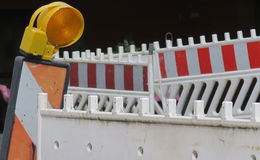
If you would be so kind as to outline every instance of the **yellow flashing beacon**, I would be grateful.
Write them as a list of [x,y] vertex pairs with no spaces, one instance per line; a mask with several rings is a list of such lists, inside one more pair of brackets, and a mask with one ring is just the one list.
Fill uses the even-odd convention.
[[[75,8],[63,2],[54,2],[41,7],[35,11],[30,20],[29,24],[26,28],[20,45],[20,49],[22,53],[38,56],[45,60],[51,60],[54,53],[58,51],[58,49],[69,46],[76,42],[81,36],[83,32],[84,28],[84,19],[81,13]],[[37,17],[36,27],[33,26]]]

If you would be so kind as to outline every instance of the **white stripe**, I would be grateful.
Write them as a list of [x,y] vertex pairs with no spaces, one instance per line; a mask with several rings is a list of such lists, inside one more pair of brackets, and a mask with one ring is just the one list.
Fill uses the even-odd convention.
[[133,66],[133,78],[134,80],[133,85],[134,91],[143,91],[143,66]]
[[171,52],[173,51],[169,52],[165,52],[164,55],[165,64],[167,75],[167,77],[176,77],[178,76],[177,71],[175,56],[175,52]]
[[239,70],[251,69],[250,68],[248,53],[247,48],[247,44],[243,42],[244,43],[238,43],[234,44],[235,56],[238,69]]
[[114,74],[115,78],[114,76],[115,82],[115,89],[122,90],[124,90],[124,66],[122,65],[115,65],[115,72]]
[[[41,93],[43,92],[34,77],[29,69],[25,63],[24,63],[22,68],[21,77],[18,90],[17,97],[15,112],[16,115],[25,129],[34,144],[37,144],[37,93]],[[49,103],[48,106],[50,106]]]
[[197,48],[194,48],[186,50],[187,61],[188,65],[189,73],[191,75],[199,75],[200,73],[199,59],[198,56]]
[[87,64],[85,63],[78,63],[78,71],[79,83],[79,87],[87,87]]
[[106,87],[105,82],[105,64],[96,64],[96,77],[97,75],[96,79],[97,83],[97,88],[102,88],[104,89]]
[[225,72],[224,71],[224,67],[222,53],[221,46],[217,45],[218,46],[213,46],[209,47],[210,60],[211,62],[213,73]]

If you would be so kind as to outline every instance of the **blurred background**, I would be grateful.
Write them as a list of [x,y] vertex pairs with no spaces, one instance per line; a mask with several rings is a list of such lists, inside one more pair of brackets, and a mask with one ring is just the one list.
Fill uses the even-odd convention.
[[[253,28],[260,30],[260,1],[254,0],[243,0],[229,1],[220,0],[216,1],[200,0],[192,1],[184,0],[178,1],[172,0],[171,4],[160,1],[156,1],[147,3],[140,1],[138,3],[131,1],[123,1],[115,3],[110,1],[64,0],[64,1],[77,8],[82,12],[85,18],[86,26],[85,31],[79,42],[72,46],[65,49],[70,51],[77,50],[83,51],[86,49],[94,50],[101,47],[104,51],[108,47],[114,47],[126,40],[131,43],[135,43],[138,47],[142,43],[147,43],[155,41],[159,41],[164,44],[165,37],[164,36],[166,32],[172,32],[174,41],[177,38],[183,38],[184,44],[187,44],[187,38],[193,36],[198,44],[200,35],[205,35],[208,42],[211,41],[211,34],[217,33],[220,40],[224,39],[224,32],[230,32],[232,38],[236,38],[236,31],[241,29],[244,33],[244,37],[249,36],[249,30]],[[51,0],[2,0],[0,3],[0,19],[1,17],[0,27],[0,84],[4,84],[10,87],[14,59],[19,53],[19,47],[23,32],[28,23],[31,16],[36,9],[42,5],[52,2]]]

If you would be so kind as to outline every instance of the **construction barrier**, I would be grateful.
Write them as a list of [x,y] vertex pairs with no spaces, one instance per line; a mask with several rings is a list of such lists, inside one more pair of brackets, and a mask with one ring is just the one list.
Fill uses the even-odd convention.
[[[69,57],[68,52],[64,52],[62,59],[56,55],[55,60],[65,62],[69,64],[71,68],[70,77],[70,88],[73,88],[73,93],[77,99],[77,102],[79,97],[78,98],[75,91],[77,87],[80,91],[80,101],[86,101],[85,95],[82,95],[82,90],[85,90],[87,94],[94,93],[100,95],[99,93],[108,93],[112,95],[117,92],[120,93],[123,91],[130,91],[123,94],[126,95],[133,95],[134,94],[142,96],[146,95],[150,97],[151,101],[151,112],[154,113],[153,102],[153,76],[152,55],[149,56],[147,51],[146,46],[143,45],[143,52],[135,53],[132,46],[131,53],[124,53],[121,48],[119,54],[113,54],[112,49],[108,47],[108,53],[106,54],[103,53],[98,49],[96,54],[89,51],[80,53],[81,52],[76,51],[72,53],[72,57]],[[105,110],[111,110],[111,96],[107,95],[107,98],[103,96],[100,102],[100,108],[102,108],[103,104],[108,103],[108,105]],[[75,108],[85,108],[82,105],[87,104],[82,102],[78,102],[80,105],[75,105]],[[137,101],[133,99],[129,101],[130,108],[134,107],[133,104]],[[132,111],[128,106],[126,112]],[[107,100],[106,102],[102,100],[103,98]]]
[[[118,54],[113,54],[112,49],[108,47],[108,54],[101,53],[99,49],[97,53],[85,52],[73,52],[71,58],[66,51],[62,59],[56,56],[55,60],[65,62],[66,64],[57,62],[45,61],[20,57],[16,58],[12,81],[11,92],[0,155],[0,159],[18,159],[23,160],[34,159],[43,152],[45,157],[52,157],[68,159],[63,153],[69,153],[67,149],[60,153],[55,152],[62,144],[56,137],[71,141],[69,148],[75,144],[66,133],[61,133],[61,128],[68,133],[72,126],[78,130],[74,133],[74,137],[80,137],[82,126],[77,124],[83,118],[82,124],[88,123],[84,119],[96,120],[93,124],[100,126],[95,132],[104,133],[102,124],[98,120],[120,121],[120,125],[125,131],[129,131],[129,126],[136,129],[136,135],[131,134],[132,138],[127,140],[136,139],[141,133],[139,127],[135,127],[136,123],[159,123],[165,125],[174,124],[182,130],[180,124],[191,126],[195,123],[199,126],[205,126],[211,133],[219,132],[212,128],[217,126],[235,128],[244,127],[250,129],[250,135],[254,135],[259,126],[259,104],[254,102],[260,102],[259,80],[260,62],[260,38],[255,35],[255,30],[251,30],[251,38],[243,38],[242,32],[238,32],[238,39],[230,40],[229,34],[225,34],[225,41],[218,41],[216,35],[213,35],[213,42],[207,43],[202,35],[200,44],[194,44],[193,39],[189,37],[189,45],[183,45],[180,39],[177,40],[178,47],[173,47],[171,41],[166,41],[166,48],[160,48],[158,42],[154,43],[153,54],[148,54],[146,47],[142,44],[142,51],[137,52],[132,45],[129,53],[123,53],[121,48]],[[68,84],[70,85],[69,92],[75,95],[74,100],[70,94],[64,101],[66,107],[61,111],[63,96],[67,91]],[[44,96],[40,97],[37,105],[37,94],[43,92],[48,93],[48,101],[43,101]],[[160,131],[167,127],[158,128],[152,126],[152,131]],[[228,129],[218,133],[222,136],[229,132]],[[92,125],[86,125],[85,130],[89,132]],[[55,135],[48,134],[51,130],[54,126]],[[249,141],[246,147],[254,145],[254,141]],[[224,145],[218,145],[214,150],[220,150]],[[43,106],[44,110],[39,112],[37,106]],[[47,147],[54,142],[54,150]],[[137,151],[143,156],[143,147]],[[69,119],[68,123],[62,124],[64,119]],[[236,137],[246,136],[239,132]],[[168,132],[175,133],[179,130],[174,129]],[[45,149],[37,152],[39,146]],[[230,140],[239,141],[235,136]],[[122,122],[135,122],[130,125]],[[177,135],[172,141],[180,139]],[[39,115],[40,121],[37,121],[37,112]],[[101,146],[106,146],[102,143],[96,143]],[[234,146],[242,146],[240,142]],[[151,154],[156,152],[150,148]],[[246,151],[247,156],[252,152]],[[211,136],[211,140],[218,137]],[[108,154],[111,147],[107,147]],[[204,133],[198,130],[199,135]],[[55,119],[49,118],[51,114]],[[115,127],[112,122],[110,127]],[[85,152],[80,156],[85,157]],[[142,141],[146,140],[144,135]],[[194,145],[187,142],[189,146]],[[203,150],[204,155],[208,153]],[[161,146],[162,142],[156,145]],[[252,156],[259,155],[252,153]],[[195,127],[190,127],[191,131]],[[185,136],[189,136],[189,131]],[[147,159],[152,159],[148,155]],[[171,120],[172,116],[176,118]],[[151,138],[149,142],[155,139]],[[207,148],[208,144],[203,147]],[[116,154],[113,158],[117,158]],[[213,143],[218,144],[218,141]],[[69,75],[70,66],[71,70]]]
[[260,141],[259,137],[260,131],[260,103],[255,103],[251,104],[252,112],[248,118],[236,118],[232,116],[232,102],[228,101],[224,101],[221,117],[216,118],[208,117],[204,114],[205,103],[201,100],[195,100],[193,105],[194,115],[182,116],[176,114],[176,100],[170,98],[162,116],[148,113],[149,103],[148,98],[139,98],[140,104],[138,113],[122,113],[123,103],[123,97],[115,97],[113,101],[113,108],[111,112],[100,112],[97,105],[98,97],[94,95],[88,97],[91,104],[86,111],[82,111],[74,110],[72,103],[73,99],[72,95],[65,95],[65,104],[64,108],[55,110],[47,108],[46,103],[48,95],[44,93],[39,93],[39,126],[38,134],[39,150],[38,154],[41,160],[68,160],[75,159],[79,160],[92,159],[104,160],[116,159],[133,160],[137,159],[148,160],[156,160],[160,159],[167,160],[242,160],[246,159],[251,160],[256,160],[260,156],[259,147]]
[[[111,47],[107,49],[107,54],[102,53],[101,49],[97,49],[95,53],[88,50],[84,52],[76,51],[72,53],[72,57],[70,57],[68,52],[64,52],[62,57],[56,56],[55,60],[70,63],[72,70],[70,77],[70,87],[91,88],[108,89],[121,90],[148,91],[150,95],[150,99],[154,98],[154,102],[150,102],[155,113],[159,114],[163,114],[163,109],[166,107],[167,99],[172,98],[177,99],[178,114],[192,114],[192,104],[193,100],[200,99],[204,100],[207,104],[205,108],[205,112],[209,116],[219,116],[222,100],[231,100],[235,105],[234,115],[241,116],[249,114],[248,104],[259,101],[258,82],[258,74],[256,70],[260,67],[260,39],[253,28],[250,32],[252,37],[244,38],[241,30],[237,32],[237,39],[230,39],[229,33],[225,33],[225,40],[219,41],[216,34],[212,35],[212,42],[206,42],[205,36],[200,36],[200,44],[194,44],[193,37],[188,37],[189,45],[183,45],[181,39],[177,39],[177,46],[172,46],[172,41],[166,40],[166,48],[160,48],[159,42],[154,42],[153,46],[154,48],[153,55],[150,59],[146,45],[142,44],[142,51],[136,51],[135,46],[131,44],[129,53],[124,53],[122,47],[119,47],[119,54],[114,54]],[[252,74],[244,74],[247,72],[255,72]],[[74,95],[77,88],[73,88]],[[216,79],[212,83],[212,77]]]
[[[231,100],[235,105],[234,115],[249,115],[249,109],[246,109],[250,103],[257,102],[260,100],[259,95],[258,75],[260,66],[260,38],[256,35],[255,30],[251,30],[251,37],[247,38],[243,38],[242,30],[237,32],[239,38],[230,40],[229,33],[225,33],[225,41],[218,41],[217,35],[212,35],[212,42],[206,42],[204,35],[200,37],[201,43],[195,45],[192,37],[189,38],[189,45],[183,45],[181,39],[177,39],[177,46],[172,47],[172,41],[166,41],[166,48],[160,48],[159,43],[154,41],[154,65],[158,72],[155,76],[155,93],[159,96],[164,108],[166,105],[166,100],[169,98],[176,98],[178,103],[177,106],[178,114],[187,115],[192,113],[192,101],[197,100],[204,100],[206,103],[205,112],[209,116],[219,116],[219,112],[221,108],[221,104],[223,100]],[[246,73],[254,73],[253,75]]]
[[22,160],[29,160],[36,159],[37,145],[37,93],[42,92],[50,94],[50,96],[48,99],[48,104],[49,108],[58,108],[62,107],[63,96],[67,91],[68,82],[69,78],[69,67],[67,64],[55,62],[32,59],[21,57],[17,57],[15,60],[14,68],[11,86],[11,94],[8,106],[5,123],[2,143],[1,148],[0,158],[4,160],[6,159],[13,160],[17,159]]

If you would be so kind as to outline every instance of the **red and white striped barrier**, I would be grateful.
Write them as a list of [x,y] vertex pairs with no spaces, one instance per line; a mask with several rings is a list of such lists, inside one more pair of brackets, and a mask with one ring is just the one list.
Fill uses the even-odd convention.
[[[242,30],[237,32],[238,38],[231,40],[229,33],[225,33],[225,41],[218,41],[216,34],[212,35],[212,42],[207,43],[204,36],[200,37],[201,44],[194,44],[194,41],[192,37],[188,38],[189,44],[184,46],[181,39],[177,39],[177,46],[173,47],[171,41],[166,41],[166,48],[160,48],[158,42],[154,42],[155,53],[154,55],[155,69],[157,69],[155,81],[155,86],[154,90],[162,102],[163,108],[165,108],[167,103],[167,99],[179,97],[177,106],[178,114],[183,114],[185,115],[192,114],[192,104],[188,102],[191,100],[202,99],[207,101],[207,107],[209,111],[206,108],[205,113],[210,116],[215,116],[221,108],[221,99],[230,99],[231,96],[233,101],[237,109],[234,113],[236,116],[241,115],[247,115],[249,110],[247,102],[253,103],[259,101],[258,95],[259,94],[256,75],[252,76],[246,75],[246,73],[259,72],[255,69],[260,67],[260,37],[256,36],[256,33],[254,29],[251,30],[251,37],[247,38],[243,38]],[[234,82],[228,76],[233,73],[236,74]],[[240,99],[236,100],[236,93],[237,93],[239,98]],[[194,83],[198,81],[198,86]],[[215,87],[210,83],[215,83]],[[241,78],[246,76],[245,80]],[[229,83],[233,85],[230,88]],[[241,83],[235,83],[241,81]]]
[[[177,46],[172,47],[172,42],[168,40],[165,48],[160,48],[158,42],[154,42],[154,55],[149,57],[146,45],[142,44],[142,51],[138,52],[135,50],[135,46],[130,46],[130,53],[124,53],[122,47],[119,47],[119,54],[113,54],[112,48],[107,48],[107,54],[102,53],[101,49],[97,49],[95,54],[86,49],[86,52],[73,52],[72,57],[70,59],[68,52],[65,52],[63,58],[56,57],[55,59],[70,63],[71,69],[70,82],[70,86],[89,88],[109,89],[135,91],[148,91],[150,99],[155,96],[156,102],[150,102],[158,114],[162,113],[162,108],[166,107],[167,99],[170,98],[176,98],[178,102],[183,99],[183,103],[186,102],[185,98],[178,98],[181,92],[177,91],[174,97],[169,96],[169,86],[176,84],[176,77],[189,76],[191,81],[196,77],[202,76],[200,75],[221,73],[233,71],[239,71],[260,68],[260,37],[256,36],[255,30],[253,29],[249,38],[243,38],[242,30],[237,32],[238,38],[236,39],[230,39],[229,33],[225,33],[225,41],[218,41],[217,35],[212,35],[212,42],[206,42],[205,36],[200,36],[200,44],[194,44],[194,40],[191,36],[188,40],[189,44],[184,46],[181,39],[177,39]],[[180,82],[180,85],[184,84],[184,82]],[[189,92],[187,88],[187,94],[193,92]],[[196,92],[199,89],[195,88]]]
[[110,89],[125,90],[144,91],[148,91],[148,87],[147,83],[148,81],[147,66],[137,65],[132,65],[112,64],[90,63],[74,63],[70,63],[71,68],[70,81],[70,86],[95,88]]
[[55,60],[64,61],[69,63],[71,67],[70,80],[70,86],[88,88],[112,89],[121,90],[144,91],[148,91],[148,65],[147,48],[145,44],[142,44],[142,51],[139,52],[135,51],[135,46],[133,45],[130,46],[130,53],[124,53],[122,47],[119,47],[119,54],[113,54],[112,48],[107,48],[107,54],[102,53],[101,49],[96,49],[96,54],[88,50],[85,52],[81,52],[77,51],[72,53],[72,58],[70,58],[68,52],[64,52],[63,58],[55,57]]
[[213,73],[217,73],[229,71],[245,70],[250,69],[256,68],[260,68],[260,37],[256,37],[255,30],[251,30],[251,38],[243,38],[242,32],[238,30],[238,39],[230,40],[229,33],[225,33],[225,41],[218,41],[216,35],[212,35],[213,42],[209,43],[205,42],[205,36],[200,36],[201,44],[194,44],[192,36],[189,39],[189,45],[185,46],[182,45],[182,40],[178,38],[177,42],[178,46],[176,47],[172,47],[168,44],[167,48],[160,49],[158,43],[155,43],[155,47],[159,65],[161,78],[169,78],[173,77],[195,75]]

